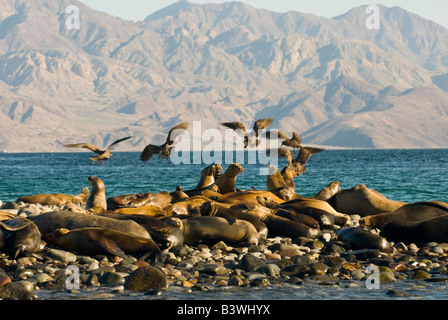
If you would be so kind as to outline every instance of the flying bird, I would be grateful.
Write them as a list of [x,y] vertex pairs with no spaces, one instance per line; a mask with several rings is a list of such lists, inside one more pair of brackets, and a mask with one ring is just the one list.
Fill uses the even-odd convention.
[[283,147],[281,147],[277,149],[278,155],[279,157],[283,157],[287,159],[289,163],[289,165],[300,165],[305,166],[305,165],[311,156],[320,152],[324,151],[324,149],[309,147],[301,147],[299,153],[296,158],[293,157],[291,152],[289,148]]
[[[277,137],[277,139],[281,139],[283,140],[281,145],[284,146],[293,147],[291,148],[297,149],[301,148],[301,139],[298,133],[294,132],[291,138],[288,138],[286,134],[279,130],[275,130],[277,131],[269,131],[265,133],[265,137],[268,139],[273,139],[271,138]],[[277,135],[274,134],[278,133],[277,134]]]
[[64,145],[64,147],[75,148],[86,148],[92,151],[97,154],[99,155],[97,156],[93,156],[89,157],[91,160],[96,161],[108,161],[112,154],[111,152],[111,148],[115,145],[121,142],[129,139],[133,137],[131,136],[127,136],[129,137],[122,138],[115,141],[111,144],[110,144],[106,150],[102,150],[100,149],[96,146],[90,143],[84,143],[68,144]]
[[[244,136],[244,148],[247,148],[251,142],[252,144],[254,139],[255,141],[254,145],[258,146],[259,142],[258,137],[259,131],[267,128],[273,123],[274,119],[270,117],[270,118],[261,119],[254,122],[253,131],[249,134],[247,134],[247,130],[243,123],[238,121],[230,122],[219,123],[222,125],[231,129]],[[251,141],[248,140],[251,139]]]
[[171,151],[173,148],[173,144],[175,139],[186,130],[188,129],[189,123],[187,122],[183,122],[171,128],[167,136],[165,143],[159,146],[151,144],[147,145],[142,152],[140,158],[141,161],[147,161],[151,159],[153,155],[158,154],[160,159],[167,159],[171,156]]

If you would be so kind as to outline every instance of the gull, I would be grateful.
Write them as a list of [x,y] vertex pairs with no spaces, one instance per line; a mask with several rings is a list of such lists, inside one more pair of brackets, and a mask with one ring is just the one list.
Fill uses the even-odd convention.
[[93,156],[89,157],[91,160],[96,161],[106,161],[110,158],[111,154],[112,156],[111,149],[114,145],[126,140],[130,139],[132,136],[127,136],[129,137],[122,138],[115,141],[111,144],[110,144],[106,150],[102,150],[100,149],[96,146],[90,143],[83,143],[67,144],[63,146],[65,147],[74,148],[86,148],[92,151],[97,154],[99,155],[97,156]]
[[249,138],[252,145],[254,139],[255,141],[255,145],[258,146],[259,142],[257,138],[260,130],[266,129],[268,127],[273,123],[274,119],[270,117],[271,118],[260,119],[254,122],[253,129],[252,133],[248,134],[246,128],[243,123],[238,121],[230,122],[219,123],[222,125],[231,129],[244,136],[244,148],[247,148],[249,144]]
[[183,122],[171,128],[167,136],[165,143],[161,145],[156,145],[150,144],[145,147],[141,154],[140,159],[142,161],[147,161],[151,159],[153,155],[158,154],[160,159],[167,159],[170,157],[173,146],[174,140],[184,131],[188,129],[189,123],[187,122]]

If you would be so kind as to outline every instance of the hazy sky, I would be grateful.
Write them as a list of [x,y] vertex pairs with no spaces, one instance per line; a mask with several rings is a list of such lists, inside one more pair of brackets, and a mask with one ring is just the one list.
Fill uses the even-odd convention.
[[[347,0],[244,0],[244,2],[256,8],[261,8],[276,12],[297,11],[305,13],[309,13],[330,18],[345,13],[351,8],[363,5],[380,4],[388,7],[399,6],[405,9],[442,25],[448,29],[448,0],[383,0],[379,1]],[[175,0],[79,0],[90,7],[124,19],[137,21],[142,20],[147,16],[152,13],[175,2]],[[222,3],[228,1],[214,0],[192,0],[191,3]]]

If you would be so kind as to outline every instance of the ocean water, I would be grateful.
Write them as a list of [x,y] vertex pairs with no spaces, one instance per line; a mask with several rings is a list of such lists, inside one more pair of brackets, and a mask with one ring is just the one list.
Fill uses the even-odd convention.
[[[75,153],[30,153],[0,154],[0,198],[1,202],[15,201],[17,197],[43,193],[56,193],[77,194],[86,186],[90,187],[87,179],[90,175],[102,179],[105,184],[107,197],[144,192],[173,191],[178,184],[186,190],[194,188],[199,181],[200,171],[213,161],[201,153],[193,155],[178,164],[155,157],[147,162],[140,162],[138,152],[115,152],[108,162],[103,164],[95,163],[88,158],[91,152],[79,152]],[[448,149],[421,149],[407,150],[328,150],[314,155],[308,160],[306,173],[295,179],[297,193],[306,196],[311,196],[334,180],[340,181],[342,190],[361,184],[365,184],[369,188],[377,190],[390,199],[409,202],[436,200],[448,202]],[[266,189],[266,175],[260,174],[262,170],[267,168],[264,159],[254,154],[249,155],[245,152],[229,156],[223,153],[215,156],[214,160],[221,163],[224,171],[231,162],[237,162],[243,165],[244,171],[237,176],[236,185],[238,189]],[[286,159],[279,159],[279,169],[286,165]]]

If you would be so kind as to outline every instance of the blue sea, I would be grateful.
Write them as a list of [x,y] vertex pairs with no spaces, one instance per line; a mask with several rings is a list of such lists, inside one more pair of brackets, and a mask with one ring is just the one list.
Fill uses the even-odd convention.
[[[21,196],[45,193],[56,193],[77,194],[86,186],[90,187],[87,178],[92,175],[101,179],[105,182],[107,197],[134,193],[149,192],[172,191],[180,184],[185,190],[194,188],[199,180],[201,170],[210,163],[210,158],[197,154],[191,154],[189,159],[178,164],[155,157],[146,162],[140,162],[140,152],[114,152],[112,157],[103,164],[89,160],[90,152],[77,152],[75,153],[0,153],[0,199],[3,203],[14,200]],[[297,193],[306,196],[312,196],[332,181],[339,180],[342,189],[347,189],[359,184],[365,184],[369,188],[377,190],[390,199],[408,202],[435,200],[448,202],[448,149],[416,149],[388,150],[328,150],[314,155],[308,160],[306,173],[295,179]],[[225,153],[214,155],[215,162],[221,162],[224,171],[231,162],[239,162],[244,168],[244,172],[237,176],[236,185],[238,189],[266,189],[266,175],[260,174],[266,167],[261,156],[257,162],[257,155],[245,153],[235,153],[229,157]],[[280,158],[278,165],[279,170],[287,164],[285,159]]]

